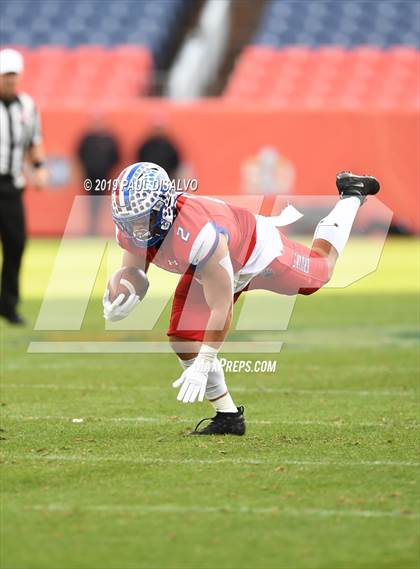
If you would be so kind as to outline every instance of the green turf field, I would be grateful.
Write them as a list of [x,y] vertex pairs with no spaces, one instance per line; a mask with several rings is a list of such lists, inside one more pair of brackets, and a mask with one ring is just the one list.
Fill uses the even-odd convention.
[[[32,323],[22,331],[2,325],[2,389],[1,393],[2,439],[1,563],[4,569],[231,568],[415,568],[419,566],[419,432],[418,381],[419,363],[418,242],[407,239],[388,240],[378,272],[344,290],[324,290],[313,296],[298,298],[289,329],[280,335],[287,344],[279,355],[246,355],[246,359],[277,359],[275,374],[227,374],[236,403],[245,405],[249,434],[243,438],[196,438],[185,436],[200,418],[213,414],[208,404],[185,406],[176,402],[176,393],[170,385],[180,372],[175,357],[164,354],[35,354],[26,352],[30,340],[105,339],[100,308],[101,278],[93,296],[81,332],[39,332],[32,330],[58,247],[57,241],[31,241],[25,257],[23,312]],[[136,334],[106,333],[132,339]]]

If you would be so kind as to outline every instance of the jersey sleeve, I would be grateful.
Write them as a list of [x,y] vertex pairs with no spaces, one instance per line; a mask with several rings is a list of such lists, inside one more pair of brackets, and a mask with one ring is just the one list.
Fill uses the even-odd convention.
[[197,200],[191,198],[187,198],[184,203],[177,216],[172,230],[171,241],[173,253],[179,264],[184,267],[195,266],[202,266],[209,259],[216,249],[219,241],[219,233],[216,226],[209,217],[208,213],[204,209]]
[[193,242],[189,254],[189,263],[195,266],[203,266],[215,251],[218,245],[220,237],[220,233],[214,223],[210,222],[207,222],[198,233]]

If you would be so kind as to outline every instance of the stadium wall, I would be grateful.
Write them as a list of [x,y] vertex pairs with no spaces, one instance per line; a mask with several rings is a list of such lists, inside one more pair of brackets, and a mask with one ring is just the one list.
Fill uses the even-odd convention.
[[[233,194],[260,191],[265,191],[251,180],[263,148],[276,149],[281,192],[309,195],[330,194],[335,192],[334,181],[336,172],[342,170],[372,173],[379,178],[382,184],[381,200],[394,211],[396,221],[417,234],[420,230],[419,189],[420,124],[418,112],[407,112],[367,110],[363,112],[277,109],[273,106],[233,103],[216,100],[201,100],[196,103],[176,104],[154,99],[135,103],[129,107],[109,109],[106,115],[107,124],[120,142],[122,159],[120,167],[134,161],[135,150],[141,139],[147,136],[157,115],[164,122],[167,132],[179,146],[185,160],[192,168],[191,175],[199,181],[200,194]],[[29,186],[26,193],[29,233],[33,236],[58,236],[62,234],[75,195],[86,194],[79,179],[62,174],[61,180],[41,194]],[[79,139],[90,123],[91,113],[81,109],[50,109],[43,110],[43,119],[45,142],[50,164],[61,172],[70,171]],[[81,219],[81,232],[84,224]]]

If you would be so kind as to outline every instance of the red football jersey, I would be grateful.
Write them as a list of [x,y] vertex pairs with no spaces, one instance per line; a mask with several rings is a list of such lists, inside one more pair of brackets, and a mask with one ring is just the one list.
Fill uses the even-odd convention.
[[138,246],[121,230],[117,229],[117,241],[122,248],[137,256],[144,256],[146,266],[151,262],[168,271],[183,274],[205,264],[217,248],[221,233],[227,237],[229,252],[235,274],[243,268],[254,250],[256,242],[256,217],[246,209],[230,205],[216,198],[182,194],[178,197],[176,203],[176,215],[172,226],[162,243],[157,246],[153,246],[146,249]]

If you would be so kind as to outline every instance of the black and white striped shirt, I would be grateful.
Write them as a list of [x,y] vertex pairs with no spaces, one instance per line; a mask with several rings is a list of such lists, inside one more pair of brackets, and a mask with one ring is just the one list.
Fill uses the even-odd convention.
[[13,179],[14,185],[18,188],[23,188],[25,181],[23,173],[24,158],[27,150],[34,144],[40,143],[42,138],[41,131],[41,126],[39,113],[32,98],[27,93],[19,93],[13,100],[6,102],[0,98],[0,175],[11,175]]

